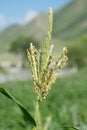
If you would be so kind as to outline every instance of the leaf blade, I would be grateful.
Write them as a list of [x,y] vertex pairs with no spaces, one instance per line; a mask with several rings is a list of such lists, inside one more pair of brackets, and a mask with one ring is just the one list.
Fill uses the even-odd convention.
[[32,116],[30,114],[24,106],[17,100],[11,95],[8,93],[8,91],[1,87],[0,86],[0,91],[3,95],[12,100],[18,105],[21,110],[23,114],[26,118],[32,127],[36,126],[36,123]]

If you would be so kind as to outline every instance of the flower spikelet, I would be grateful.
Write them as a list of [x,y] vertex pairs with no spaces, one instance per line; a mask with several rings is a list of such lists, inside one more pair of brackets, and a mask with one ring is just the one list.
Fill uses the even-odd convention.
[[31,42],[30,47],[27,51],[27,58],[28,58],[31,70],[32,76],[34,83],[34,88],[37,95],[39,101],[41,101],[46,98],[47,95],[49,90],[50,90],[51,86],[55,81],[56,80],[59,73],[63,67],[66,63],[67,59],[68,59],[66,55],[67,51],[67,49],[65,46],[63,49],[61,52],[61,53],[58,57],[56,61],[53,60],[54,57],[53,52],[53,45],[50,45],[51,36],[52,30],[52,23],[53,15],[51,7],[49,10],[49,23],[47,36],[45,41],[44,50],[42,51],[40,50],[39,52]]

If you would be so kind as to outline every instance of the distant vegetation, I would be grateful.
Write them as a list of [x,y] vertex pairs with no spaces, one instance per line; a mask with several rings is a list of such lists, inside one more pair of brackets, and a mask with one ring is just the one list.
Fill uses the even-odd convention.
[[39,41],[33,37],[26,37],[22,36],[16,39],[11,43],[11,47],[10,47],[9,51],[14,53],[17,54],[22,54],[20,53],[25,54],[26,54],[26,51],[29,47],[31,42],[32,43],[33,43],[36,48],[39,49],[40,47],[40,41]]
[[19,61],[20,59],[24,67],[24,63],[22,62],[26,61],[27,57],[26,54],[27,50],[30,46],[30,43],[34,43],[33,44],[38,50],[40,47],[40,41],[36,39],[33,37],[27,37],[21,36],[23,37],[20,37],[16,39],[11,43],[11,47],[10,47],[9,51],[15,54],[18,58]]
[[69,65],[72,66],[76,65],[79,69],[80,68],[87,66],[87,37],[83,37],[78,40],[73,43],[75,44],[70,45],[68,49],[69,53],[68,51],[69,62]]
[[7,73],[7,70],[0,66],[0,73]]
[[[75,122],[77,126],[79,129],[80,130],[87,130],[87,87],[87,68],[84,69],[74,75],[68,77],[60,78],[56,81],[47,97],[47,100],[40,104],[40,108],[43,122],[45,122],[47,116],[52,117],[52,122],[51,122],[49,130],[74,130],[71,128],[67,128],[67,126],[70,126],[75,125],[74,123],[73,116],[75,115]],[[7,100],[4,96],[0,94],[0,129],[3,130],[24,130],[28,130],[27,126],[24,121],[24,118],[22,118],[22,114],[16,104],[11,101]],[[31,81],[25,81],[19,82],[15,81],[17,82],[4,83],[4,88],[5,88],[10,91],[10,93],[18,99],[26,106],[29,111],[33,113],[34,112],[33,105],[35,105],[35,101],[32,105],[32,100],[33,102],[35,98],[33,87],[33,82]]]

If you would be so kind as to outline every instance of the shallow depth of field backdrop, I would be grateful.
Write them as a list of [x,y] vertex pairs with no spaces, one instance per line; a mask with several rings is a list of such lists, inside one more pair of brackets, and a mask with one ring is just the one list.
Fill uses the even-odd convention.
[[[54,0],[51,1],[49,0],[42,1],[38,0],[36,1],[32,0],[32,2],[27,0],[25,1],[18,0],[14,1],[8,0],[10,1],[2,0],[0,2],[0,82],[7,90],[21,102],[22,102],[33,115],[35,102],[34,103],[35,96],[32,79],[31,80],[31,75],[28,63],[26,56],[26,50],[31,41],[38,49],[43,48],[44,44],[44,39],[46,35],[48,24],[48,12],[50,5],[53,9],[53,27],[52,38],[51,42],[54,44],[54,48],[55,58],[60,52],[65,45],[68,49],[68,57],[69,59],[66,65],[60,74],[56,82],[53,86],[47,97],[47,99],[43,101],[40,105],[40,109],[42,117],[42,121],[44,122],[48,119],[51,119],[51,123],[48,130],[73,130],[69,126],[77,127],[80,130],[87,130],[87,6],[87,0],[61,0],[56,1]],[[19,109],[16,104],[10,101],[0,94],[0,130],[25,130],[29,129],[25,123],[21,113]]]

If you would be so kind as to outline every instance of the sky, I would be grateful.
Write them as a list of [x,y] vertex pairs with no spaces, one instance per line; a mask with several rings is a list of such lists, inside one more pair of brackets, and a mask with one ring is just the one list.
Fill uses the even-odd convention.
[[42,12],[48,12],[49,7],[52,7],[53,10],[60,9],[71,0],[0,0],[0,31],[7,27],[8,26],[15,23],[24,24],[25,24],[30,21]]

